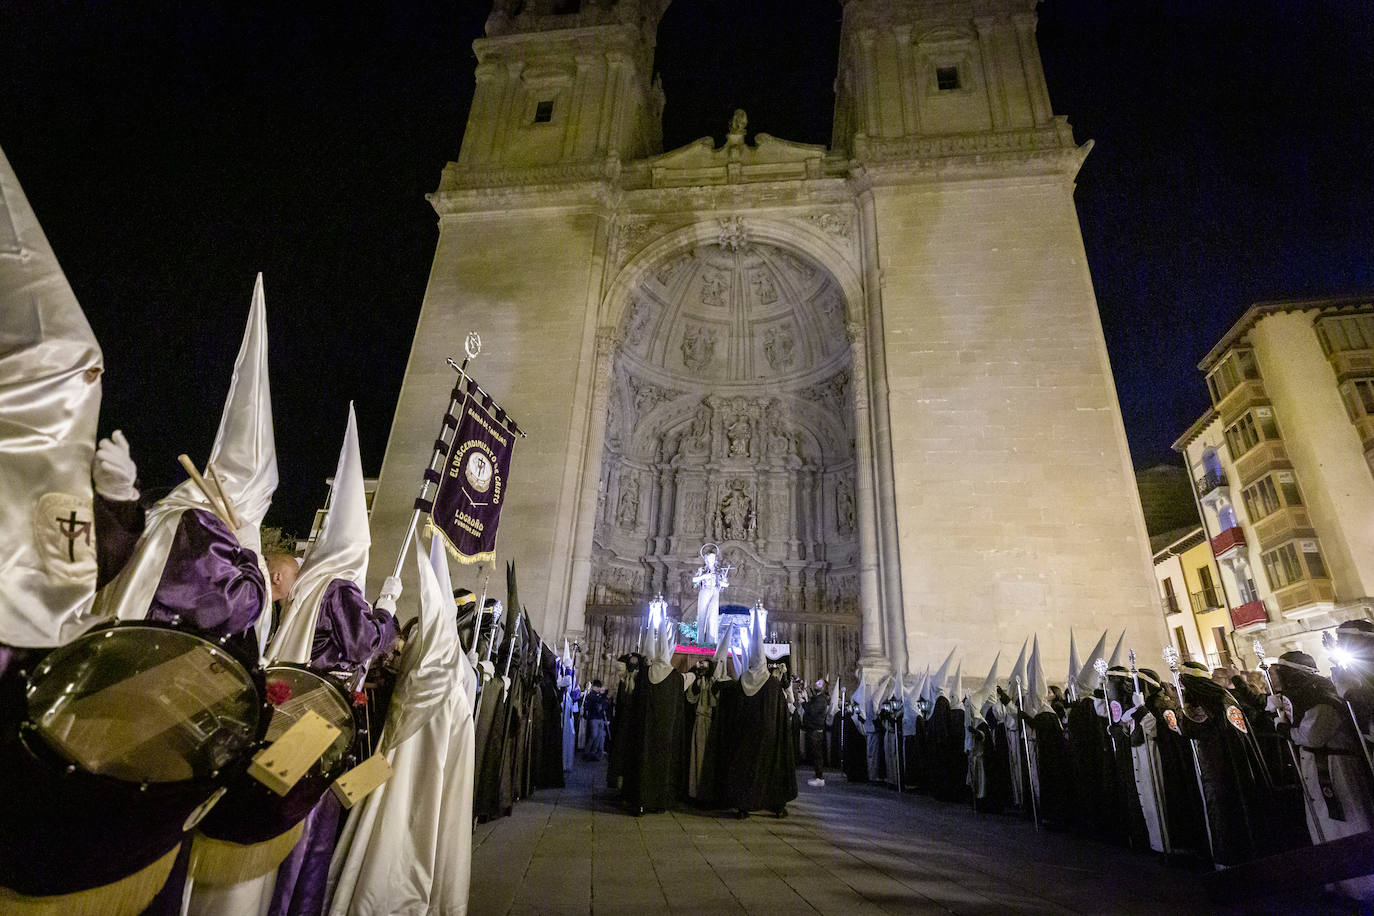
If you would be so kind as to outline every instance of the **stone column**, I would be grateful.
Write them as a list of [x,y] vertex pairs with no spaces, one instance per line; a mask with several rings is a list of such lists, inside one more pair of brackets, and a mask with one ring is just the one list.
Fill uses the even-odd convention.
[[1013,19],[1016,31],[1022,67],[1034,121],[1038,125],[1048,123],[1052,117],[1052,110],[1040,63],[1035,34],[1037,18],[1033,12],[1014,14]]
[[905,673],[908,661],[905,609],[901,580],[901,564],[895,507],[895,493],[889,397],[885,357],[882,297],[883,277],[879,263],[875,206],[871,189],[865,187],[860,195],[861,234],[864,239],[864,279],[866,299],[865,308],[869,332],[868,351],[873,357],[867,365],[872,379],[872,429],[874,462],[872,472],[876,478],[879,538],[882,562],[883,600],[888,628],[888,653],[899,673]]
[[604,328],[597,331],[594,374],[587,437],[585,445],[581,492],[578,497],[572,568],[567,604],[565,634],[579,637],[584,631],[586,597],[590,579],[590,564],[601,466],[603,457],[609,395],[615,359],[621,341],[618,330]]
[[911,26],[902,25],[894,28],[893,33],[897,48],[898,66],[898,83],[902,109],[903,131],[905,135],[920,133],[920,123],[919,119],[920,103],[917,91],[918,81],[913,67],[910,44],[911,40]]
[[860,663],[864,668],[885,669],[889,663],[883,637],[883,627],[878,578],[878,546],[876,526],[876,498],[873,475],[864,326],[858,323],[849,323],[846,328],[851,350],[854,411],[856,478],[856,501],[860,547],[859,570],[859,598],[861,617],[861,644]]
[[993,130],[1003,130],[1006,125],[1006,111],[1003,80],[1001,79],[999,65],[994,45],[994,30],[996,20],[992,17],[976,17],[974,21],[978,36],[983,78],[986,91]]
[[475,70],[476,87],[473,95],[474,105],[480,105],[480,111],[474,111],[469,117],[469,126],[460,150],[459,165],[464,168],[480,167],[490,150],[490,138],[501,116],[499,108],[501,99],[504,95],[504,85],[497,85],[498,66],[490,61],[478,65]]
[[876,37],[873,29],[867,29],[860,36],[860,43],[862,51],[858,56],[857,62],[864,90],[866,124],[863,132],[870,137],[883,137],[879,93],[879,83],[876,62]]

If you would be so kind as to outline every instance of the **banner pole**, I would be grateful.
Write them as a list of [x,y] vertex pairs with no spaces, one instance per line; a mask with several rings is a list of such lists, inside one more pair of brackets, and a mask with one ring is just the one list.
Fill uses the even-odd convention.
[[[439,450],[438,445],[443,442],[449,426],[448,417],[462,415],[457,412],[470,397],[469,386],[463,385],[468,379],[466,369],[471,360],[479,354],[481,347],[481,337],[475,332],[469,332],[464,342],[465,357],[460,367],[455,365],[451,359],[447,362],[457,370],[460,377],[453,394],[457,394],[461,389],[461,397],[451,397],[431,458],[426,470],[426,475],[438,470],[447,457],[447,450]],[[400,578],[405,557],[415,537],[419,523],[426,511],[421,504],[425,500],[431,481],[425,476],[422,481],[415,508],[403,539],[391,574],[393,578]]]

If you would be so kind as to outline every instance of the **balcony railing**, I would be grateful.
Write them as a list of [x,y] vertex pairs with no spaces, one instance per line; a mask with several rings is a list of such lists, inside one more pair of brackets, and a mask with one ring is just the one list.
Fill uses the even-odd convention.
[[1310,536],[1311,526],[1310,516],[1304,506],[1284,506],[1252,524],[1260,547],[1268,549],[1278,544],[1302,535]]
[[1223,607],[1219,591],[1214,585],[1196,592],[1191,593],[1191,600],[1196,613],[1201,613]]
[[1210,472],[1197,479],[1197,492],[1201,498],[1205,498],[1215,490],[1226,488],[1228,484],[1226,475],[1222,472]]
[[1354,376],[1368,376],[1374,368],[1374,351],[1367,349],[1334,351],[1330,354],[1329,360],[1339,380]]
[[1274,598],[1280,612],[1288,619],[1300,619],[1322,612],[1334,599],[1334,591],[1330,579],[1325,578],[1299,580],[1275,591]]
[[1220,558],[1244,546],[1246,542],[1244,531],[1238,526],[1233,526],[1222,531],[1211,540],[1212,551],[1215,557]]
[[1262,601],[1258,599],[1250,602],[1232,607],[1230,614],[1233,626],[1238,631],[1244,628],[1268,623],[1267,612]]
[[1247,379],[1242,381],[1229,391],[1215,405],[1224,426],[1230,425],[1247,409],[1256,405],[1269,403],[1263,384],[1259,379]]

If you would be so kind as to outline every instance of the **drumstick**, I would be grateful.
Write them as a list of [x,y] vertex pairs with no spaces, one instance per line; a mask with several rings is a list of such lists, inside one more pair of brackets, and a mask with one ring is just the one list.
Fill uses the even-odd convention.
[[209,502],[212,510],[232,531],[236,530],[231,524],[224,510],[220,505],[210,490],[206,482],[188,456],[183,453],[178,456],[178,461],[186,471],[193,482]]
[[214,485],[215,489],[223,503],[224,508],[227,514],[232,530],[237,531],[240,527],[239,521],[231,503],[222,487],[217,473],[211,468],[207,468],[207,472],[210,480]]

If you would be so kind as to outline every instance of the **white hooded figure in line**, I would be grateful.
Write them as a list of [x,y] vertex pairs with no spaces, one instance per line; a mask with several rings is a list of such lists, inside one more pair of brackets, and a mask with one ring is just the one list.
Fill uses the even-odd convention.
[[703,547],[701,553],[704,565],[700,567],[691,582],[698,588],[696,621],[698,645],[716,645],[718,641],[719,606],[721,593],[729,584],[728,579],[729,567],[720,567],[716,545],[708,544]]

